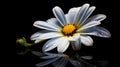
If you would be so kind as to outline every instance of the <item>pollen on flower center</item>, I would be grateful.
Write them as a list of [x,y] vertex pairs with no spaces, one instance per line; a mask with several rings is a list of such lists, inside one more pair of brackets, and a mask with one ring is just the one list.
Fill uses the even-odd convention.
[[66,25],[65,25],[62,30],[62,31],[65,35],[69,35],[73,33],[76,29],[76,27],[74,25],[70,24]]

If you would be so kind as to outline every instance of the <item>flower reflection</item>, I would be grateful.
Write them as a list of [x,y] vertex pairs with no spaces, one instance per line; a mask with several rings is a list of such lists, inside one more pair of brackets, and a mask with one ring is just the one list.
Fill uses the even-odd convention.
[[45,59],[46,59],[48,60],[37,64],[35,65],[39,67],[47,65],[51,63],[52,63],[53,66],[58,67],[65,67],[68,61],[73,65],[76,67],[81,66],[81,63],[78,61],[74,60],[67,55],[65,54],[60,53],[62,54],[52,53],[41,53],[36,51],[32,51],[32,53],[38,56],[40,56],[40,58]]
[[[92,56],[81,56],[77,54],[73,55],[75,56],[71,56],[64,54],[60,53],[62,54],[58,53],[59,54],[55,53],[43,53],[35,51],[32,51],[32,53],[38,56],[42,59],[45,59],[46,61],[38,63],[39,64],[36,64],[37,67],[41,67],[46,65],[51,64],[55,67],[65,67],[69,61],[69,63],[70,63],[75,67],[99,67],[100,66],[103,65],[104,61],[91,61],[94,63],[98,63],[96,64],[88,63],[88,60],[92,60]],[[96,65],[100,65],[98,66]]]

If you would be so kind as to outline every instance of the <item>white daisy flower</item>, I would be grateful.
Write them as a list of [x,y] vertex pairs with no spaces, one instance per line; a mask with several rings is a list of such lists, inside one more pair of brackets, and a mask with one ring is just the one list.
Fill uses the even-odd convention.
[[84,4],[83,6],[79,7],[75,7],[70,9],[66,15],[64,13],[61,8],[57,6],[53,8],[53,12],[56,18],[52,18],[47,20],[46,22],[42,21],[37,21],[33,24],[34,26],[45,30],[36,33],[31,36],[31,40],[35,40],[35,43],[37,43],[43,40],[49,39],[51,39],[47,41],[43,47],[43,51],[49,51],[55,48],[56,47],[57,47],[57,51],[60,52],[65,52],[69,45],[71,44],[74,50],[79,50],[81,46],[81,43],[87,46],[92,46],[93,44],[93,39],[88,35],[100,36],[98,37],[103,37],[107,38],[111,36],[110,32],[104,28],[97,26],[101,24],[101,21],[105,19],[106,17],[106,16],[102,14],[98,14],[94,16],[90,17],[89,17],[95,9],[95,6],[91,6],[91,8],[89,4]]

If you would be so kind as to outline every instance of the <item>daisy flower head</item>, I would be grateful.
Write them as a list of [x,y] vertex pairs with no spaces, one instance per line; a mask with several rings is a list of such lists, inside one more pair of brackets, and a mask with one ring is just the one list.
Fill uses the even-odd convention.
[[97,26],[101,24],[101,21],[105,19],[107,17],[103,14],[98,14],[90,17],[90,16],[95,9],[95,6],[91,6],[91,8],[89,4],[85,4],[80,7],[75,7],[70,9],[67,14],[64,14],[64,13],[61,8],[57,6],[53,8],[53,12],[56,18],[51,18],[46,21],[47,22],[43,21],[37,21],[33,24],[34,26],[45,30],[36,33],[31,36],[31,40],[35,40],[35,43],[37,43],[43,40],[49,39],[51,39],[47,41],[43,47],[43,50],[44,52],[49,51],[57,47],[57,51],[60,52],[65,52],[67,48],[68,48],[70,44],[74,50],[79,50],[81,46],[81,44],[83,44],[87,46],[92,46],[93,44],[93,39],[88,35],[100,36],[98,37],[103,37],[107,38],[111,36],[110,32],[104,28]]

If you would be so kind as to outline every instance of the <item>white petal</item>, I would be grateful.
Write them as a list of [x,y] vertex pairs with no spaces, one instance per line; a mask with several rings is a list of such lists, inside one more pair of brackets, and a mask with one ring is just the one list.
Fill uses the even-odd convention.
[[83,18],[89,7],[89,4],[84,4],[78,12],[75,17],[74,22],[76,22],[76,25],[78,25],[82,22]]
[[45,54],[50,56],[51,54],[51,56],[54,55],[58,57],[64,57],[66,55],[62,53],[46,53],[45,51]]
[[76,60],[77,61],[73,60],[70,59],[70,61],[69,59],[70,63],[76,67],[83,67],[83,66],[80,62]]
[[58,46],[60,42],[61,43],[62,38],[55,38],[50,40],[46,42],[48,43],[45,43],[44,47],[43,45],[43,52],[49,51],[55,48],[56,46],[57,48],[57,44]]
[[56,61],[61,57],[56,57],[58,58],[50,59],[49,60],[36,64],[36,66],[41,67],[47,65]]
[[94,58],[91,56],[81,56],[81,58],[88,60],[90,60]]
[[96,15],[91,17],[85,22],[88,23],[92,21],[101,21],[105,19],[106,17],[106,15],[102,14],[98,14]]
[[31,40],[35,40],[39,39],[39,37],[40,35],[51,31],[44,30],[42,31],[40,31],[33,34],[30,38]]
[[64,59],[60,65],[58,66],[61,67],[66,67],[66,65],[68,61],[69,60]]
[[64,58],[61,58],[61,59],[53,63],[54,66],[57,67],[64,67],[66,64],[67,61],[69,61]]
[[33,34],[30,38],[31,40],[35,40],[39,38],[39,36],[43,33],[37,32]]
[[70,41],[75,41],[79,39],[80,35],[80,33],[77,33],[72,36],[68,37],[65,37]]
[[112,36],[111,35],[110,32],[106,29],[102,27],[97,26],[95,27],[89,28],[85,30],[84,30],[79,34],[88,35],[92,35],[102,37],[108,38]]
[[46,59],[50,59],[58,57],[57,55],[50,55],[41,57],[39,58]]
[[70,20],[69,19],[69,15],[67,13],[65,16],[66,18],[66,22],[67,20],[66,24],[71,24]]
[[68,12],[68,14],[66,14],[66,18],[68,23],[73,23],[74,21],[75,15],[77,14],[81,7],[73,7],[75,8],[71,8]]
[[33,54],[37,56],[41,56],[40,57],[45,55],[46,54],[36,51],[32,51]]
[[58,52],[62,53],[65,52],[69,45],[69,41],[65,38],[62,38],[64,39],[60,42],[62,43],[59,43],[59,45],[57,47]]
[[61,8],[57,6],[53,8],[53,12],[55,16],[61,24],[63,26],[65,23],[66,25],[66,20],[65,15]]
[[63,36],[61,33],[55,32],[48,32],[50,33],[45,33],[40,35],[39,38],[34,42],[36,43],[40,42],[40,41],[52,38]]
[[34,24],[34,26],[39,28],[48,30],[53,31],[60,31],[60,29],[56,27],[55,26],[43,21],[37,21],[35,22],[34,22],[33,26]]
[[89,8],[85,14],[83,18],[83,20],[80,25],[81,25],[81,26],[85,24],[85,22],[95,9],[97,7],[93,6]]
[[51,55],[52,56],[53,55],[58,56],[60,54],[52,53],[45,52],[46,55]]
[[49,22],[48,23],[57,27],[60,28],[62,27],[58,20],[55,18],[51,18],[49,19],[45,22]]
[[90,22],[86,24],[77,30],[78,31],[79,31],[89,28],[96,26],[101,24],[101,22],[97,21],[93,21],[91,22]]
[[84,45],[88,46],[92,46],[93,44],[93,39],[89,36],[80,36],[81,41]]
[[80,37],[78,40],[74,41],[71,42],[72,48],[75,50],[79,50],[81,48],[81,44]]

